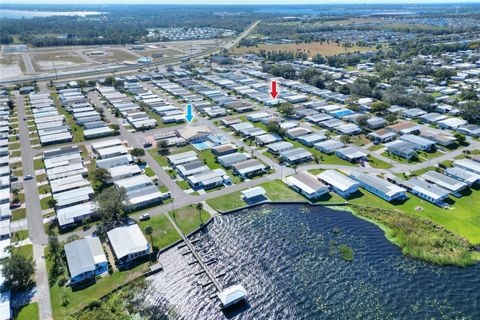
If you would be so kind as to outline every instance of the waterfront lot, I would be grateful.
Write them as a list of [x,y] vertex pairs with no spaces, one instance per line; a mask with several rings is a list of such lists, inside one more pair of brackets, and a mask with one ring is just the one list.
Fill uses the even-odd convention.
[[[447,209],[443,209],[413,195],[409,194],[410,199],[402,203],[390,203],[360,188],[347,202],[364,206],[391,209],[397,209],[416,216],[426,218],[442,226],[449,231],[454,233],[466,239],[474,245],[480,244],[480,211],[473,209],[480,207],[480,189],[472,189],[470,194],[460,198],[456,198],[451,196],[449,201],[451,208]],[[288,187],[280,181],[277,180],[260,185],[267,191],[267,197],[273,201],[308,201],[308,200]],[[240,192],[236,192],[218,198],[206,201],[210,206],[217,210],[226,211],[246,206],[246,204],[241,198]],[[346,201],[331,191],[329,196],[322,197],[317,203],[335,203]],[[421,208],[421,211],[417,211],[416,208]]]

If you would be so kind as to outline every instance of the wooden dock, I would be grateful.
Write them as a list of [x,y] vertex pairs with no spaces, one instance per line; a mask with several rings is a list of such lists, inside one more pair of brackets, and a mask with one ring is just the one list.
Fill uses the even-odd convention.
[[170,222],[171,222],[178,234],[182,237],[184,244],[180,245],[178,249],[186,250],[185,247],[187,247],[189,251],[182,251],[182,255],[187,255],[191,253],[195,260],[187,264],[191,265],[197,263],[198,263],[202,269],[209,279],[207,283],[209,285],[210,283],[214,285],[217,291],[220,292],[223,290],[222,286],[215,276],[211,271],[207,264],[203,261],[200,255],[196,250],[192,244],[199,241],[198,239],[191,241],[186,237],[168,213],[164,214]]

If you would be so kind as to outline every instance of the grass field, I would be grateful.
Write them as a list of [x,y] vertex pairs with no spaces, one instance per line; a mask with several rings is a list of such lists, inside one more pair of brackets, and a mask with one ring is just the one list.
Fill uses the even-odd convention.
[[358,51],[362,52],[376,50],[372,47],[364,47],[354,46],[349,48],[345,48],[341,45],[336,43],[327,43],[313,42],[311,43],[301,43],[297,44],[295,43],[268,45],[270,44],[261,44],[256,47],[239,47],[233,49],[233,53],[238,54],[251,53],[249,52],[257,53],[261,50],[270,51],[302,51],[307,52],[311,56],[318,54],[325,56],[330,56],[338,54],[349,53],[357,52]]
[[12,221],[15,221],[23,219],[26,217],[26,208],[20,208],[11,211],[12,217]]
[[35,320],[39,319],[38,303],[37,302],[33,302],[21,307],[17,314],[15,315],[14,320]]
[[[403,203],[390,203],[364,190],[359,190],[352,199],[348,199],[350,203],[373,207],[389,209],[397,209],[416,216],[426,218],[442,226],[446,229],[465,238],[474,245],[480,244],[480,211],[472,208],[480,208],[480,190],[472,190],[471,194],[460,198],[450,197],[451,209],[442,209],[432,204],[413,195],[409,195],[411,198]],[[422,211],[415,210],[416,207],[423,207]]]
[[169,214],[184,234],[188,234],[198,228],[201,224],[206,222],[210,218],[210,214],[204,210],[201,211],[201,218],[198,210],[197,210],[195,205],[189,205],[189,206],[178,209],[175,210],[175,215],[173,212],[169,212]]
[[44,164],[43,159],[39,158],[34,160],[34,170],[37,170],[44,169]]
[[[157,251],[162,249],[180,239],[180,235],[176,231],[173,226],[165,215],[161,214],[153,217],[147,221],[142,221],[138,222],[139,226],[144,233],[147,226],[152,226],[153,230],[152,236],[154,249]],[[150,237],[145,234],[147,236],[147,240],[150,241]]]

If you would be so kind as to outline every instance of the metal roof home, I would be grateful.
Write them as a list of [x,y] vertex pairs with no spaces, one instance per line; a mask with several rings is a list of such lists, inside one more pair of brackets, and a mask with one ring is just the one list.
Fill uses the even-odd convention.
[[415,147],[418,149],[423,150],[427,150],[435,146],[435,142],[431,140],[420,137],[415,135],[407,134],[408,135],[403,135],[399,137],[400,140],[405,141],[412,143],[417,146]]
[[327,140],[322,142],[316,143],[314,144],[314,148],[318,150],[327,154],[330,154],[343,147],[344,147],[344,144],[336,140],[330,139],[332,140]]
[[384,144],[387,148],[387,152],[388,152],[406,159],[410,159],[414,158],[418,155],[417,154],[416,150],[418,149],[416,145],[410,142],[404,141],[397,141],[399,140]]
[[464,125],[457,128],[457,131],[464,134],[475,137],[479,137],[480,135],[480,127],[479,125],[471,124],[466,124],[468,125]]
[[70,273],[70,278],[72,283],[95,277],[97,275],[107,271],[108,262],[99,239],[96,237],[90,237],[82,239],[76,240],[66,244],[64,248],[68,266]]
[[452,168],[447,168],[445,171],[445,175],[456,179],[465,183],[470,186],[476,183],[480,183],[480,174],[475,173],[471,171],[466,170],[459,167],[450,167]]
[[268,151],[274,154],[277,154],[283,151],[289,150],[294,148],[292,147],[294,147],[292,143],[284,141],[280,141],[282,142],[272,143],[267,146]]
[[290,176],[285,179],[285,183],[290,187],[305,196],[306,198],[311,199],[317,198],[326,193],[328,193],[329,189],[326,185],[319,181],[315,176],[311,174],[306,171],[302,171],[292,176]]
[[453,193],[454,195],[459,196],[459,192],[467,188],[467,184],[464,183],[458,180],[435,171],[428,171],[419,177],[431,183],[433,183]]
[[116,138],[107,140],[102,141],[94,142],[91,143],[91,147],[94,152],[103,148],[113,147],[114,146],[118,146],[122,145],[122,141],[119,139]]
[[196,152],[192,151],[186,151],[188,152],[184,152],[167,156],[167,158],[168,162],[175,166],[178,165],[192,161],[196,159],[198,159]]
[[231,167],[233,164],[247,160],[251,158],[250,154],[246,153],[232,153],[234,154],[229,154],[222,156],[218,156],[217,160],[221,165],[227,168]]
[[443,200],[445,200],[449,195],[449,191],[436,185],[415,177],[407,181],[407,185],[409,188],[409,192],[419,197],[435,204],[439,205],[443,204]]
[[70,206],[88,201],[93,196],[94,192],[91,186],[87,186],[82,188],[81,188],[63,192],[55,194],[53,194],[53,198],[56,200],[56,207],[59,208],[69,207]]
[[202,173],[196,175],[190,176],[187,179],[190,184],[193,188],[206,188],[204,189],[213,188],[222,185],[224,181],[224,176],[226,175],[225,171],[219,168],[214,170]]
[[96,161],[96,166],[99,168],[104,168],[106,169],[118,166],[130,164],[133,160],[133,159],[131,155],[127,154],[128,155],[117,156],[119,157],[114,157],[106,159],[101,159]]
[[358,181],[363,188],[368,191],[373,193],[378,196],[387,201],[397,200],[395,199],[402,200],[408,198],[406,194],[406,189],[400,187],[372,174],[358,173],[353,172],[350,176],[355,180]]
[[302,127],[294,127],[296,128],[289,129],[286,133],[286,134],[289,138],[294,139],[298,138],[298,137],[306,135],[312,132],[310,129]]
[[280,152],[279,157],[284,161],[285,161],[290,164],[305,162],[313,159],[313,157],[312,153],[302,148],[297,148],[293,149]]
[[255,187],[254,187],[244,190],[241,191],[242,196],[247,200],[250,199],[261,196],[265,196],[266,192],[265,189],[259,186]]
[[335,170],[326,170],[317,175],[317,178],[321,180],[321,181],[332,187],[333,191],[345,198],[349,197],[351,194],[355,193],[358,189],[359,183]]
[[447,119],[447,116],[434,112],[426,114],[425,114],[419,117],[419,120],[424,122],[431,123],[436,123],[443,120]]
[[409,118],[416,118],[426,114],[426,113],[428,113],[423,110],[418,108],[411,108],[413,109],[409,109],[402,111],[402,115]]
[[250,159],[240,162],[238,162],[232,165],[232,168],[234,172],[238,175],[243,178],[246,178],[254,176],[263,173],[268,168],[262,163],[256,159]]
[[455,160],[453,164],[456,168],[457,167],[467,170],[476,174],[480,174],[480,163],[469,159],[458,159],[460,160]]
[[60,227],[63,228],[72,224],[80,221],[89,216],[93,214],[93,202],[85,202],[87,203],[82,203],[68,207],[62,208],[56,210],[56,216]]
[[367,156],[367,154],[355,147],[344,147],[346,148],[342,148],[335,151],[336,156],[337,156],[342,159],[346,160],[350,162],[356,162],[362,160],[366,160]]
[[468,123],[466,120],[458,118],[449,118],[438,122],[437,124],[440,128],[447,129],[456,129],[460,126],[466,125]]
[[304,145],[311,147],[312,146],[316,143],[321,142],[326,140],[328,138],[324,135],[319,133],[311,133],[313,134],[309,134],[302,136],[298,137],[297,140],[298,141]]
[[115,181],[127,178],[133,176],[141,174],[142,170],[136,165],[132,165],[128,164],[126,165],[116,166],[111,168],[107,168],[111,178],[110,179],[112,182]]
[[263,134],[265,135],[256,136],[255,138],[255,142],[259,145],[261,146],[266,145],[268,144],[282,141],[282,139],[279,135],[275,134]]
[[107,235],[114,254],[119,263],[125,263],[150,253],[150,246],[137,224],[132,224],[134,225],[119,227],[111,230],[107,232]]

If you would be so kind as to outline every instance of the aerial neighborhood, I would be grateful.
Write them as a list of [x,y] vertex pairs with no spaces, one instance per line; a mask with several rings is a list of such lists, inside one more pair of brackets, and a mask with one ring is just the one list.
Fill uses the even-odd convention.
[[[211,248],[216,246],[204,235],[210,232],[233,232],[229,225],[239,211],[260,210],[260,218],[276,204],[280,212],[294,206],[340,208],[381,227],[405,256],[434,264],[466,267],[477,263],[480,238],[480,65],[479,24],[467,11],[457,16],[398,13],[345,16],[344,20],[307,13],[265,15],[260,9],[248,17],[241,11],[218,8],[204,25],[192,23],[145,24],[142,35],[131,35],[126,44],[104,34],[93,41],[83,34],[38,38],[15,37],[15,42],[2,40],[2,59],[20,59],[25,72],[0,79],[0,271],[0,311],[0,319],[17,319],[31,307],[39,315],[30,319],[80,319],[108,303],[123,313],[127,308],[144,320],[148,302],[161,304],[159,296],[120,307],[118,301],[132,284],[147,278],[157,285],[167,278],[176,279],[171,269],[192,270],[191,286],[208,289],[208,306],[219,303],[224,310],[246,299],[251,294],[244,276],[222,268]],[[333,227],[329,250],[331,257],[343,238],[340,226]],[[217,318],[200,307],[195,316],[180,308],[179,318]],[[47,58],[49,46],[61,48],[51,70]],[[352,248],[338,246],[343,260],[354,261]],[[19,294],[31,292],[34,302],[18,304]],[[14,268],[25,270],[23,279],[18,281]],[[188,262],[173,259],[174,253],[189,258]],[[178,13],[185,20],[193,19],[186,13]],[[179,265],[167,265],[170,258]]]

